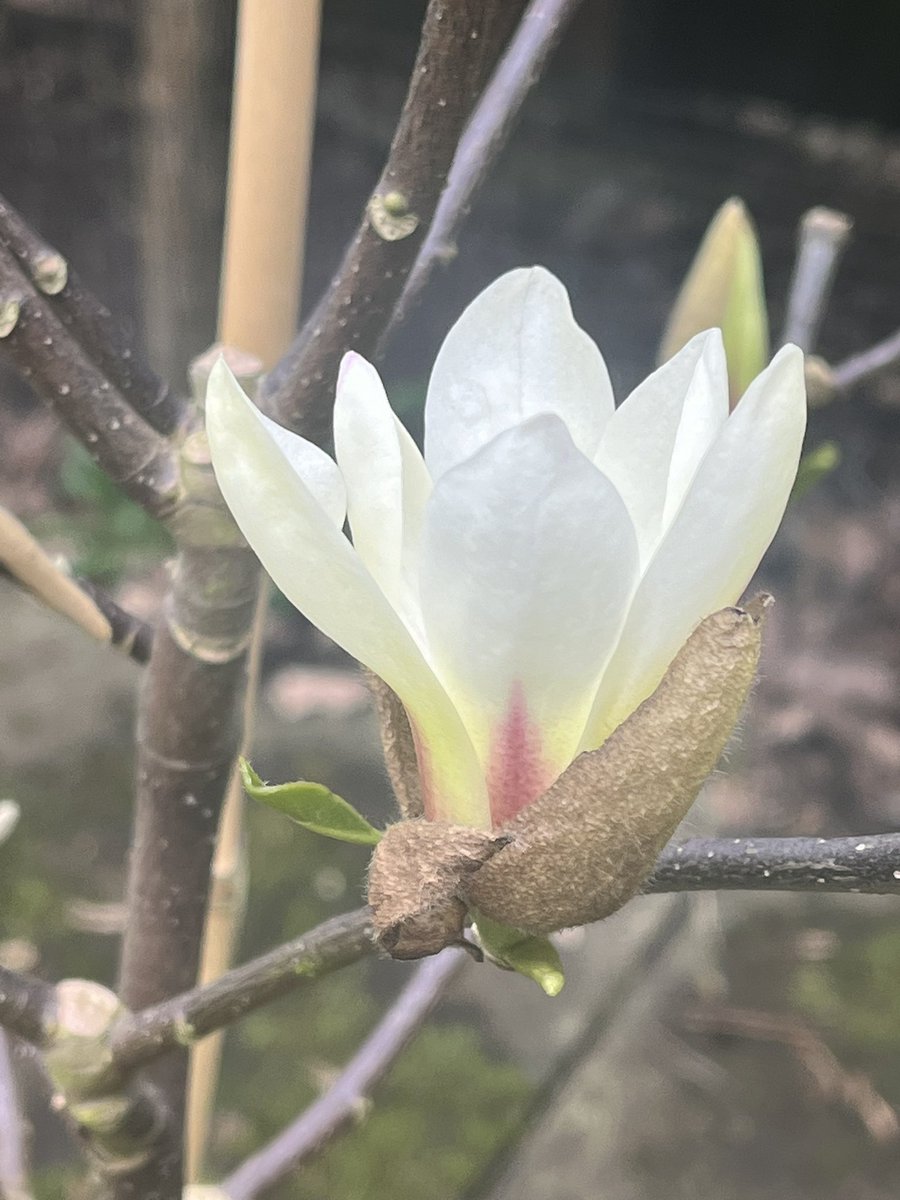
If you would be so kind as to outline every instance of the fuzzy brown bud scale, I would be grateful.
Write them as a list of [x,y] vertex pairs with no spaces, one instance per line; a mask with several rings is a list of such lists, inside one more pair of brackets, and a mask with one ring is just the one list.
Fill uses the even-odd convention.
[[[491,919],[537,935],[609,916],[636,893],[722,753],[756,676],[764,616],[772,598],[763,595],[744,608],[726,608],[702,621],[671,664],[655,692],[597,749],[581,754],[540,798],[493,833],[415,818],[390,827],[373,855],[368,891],[376,932],[384,948],[395,957],[421,957],[462,939],[467,910],[475,907]],[[391,774],[409,775],[410,763],[403,770],[395,761]]]

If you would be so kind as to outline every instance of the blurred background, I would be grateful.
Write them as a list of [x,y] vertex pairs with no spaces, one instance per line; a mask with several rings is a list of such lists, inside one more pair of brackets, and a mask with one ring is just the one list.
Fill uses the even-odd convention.
[[[896,901],[873,897],[648,897],[599,927],[564,938],[568,988],[552,1002],[527,981],[473,965],[380,1091],[371,1118],[280,1191],[282,1198],[530,1200],[888,1200],[900,1173],[900,942]],[[462,232],[457,259],[435,278],[384,364],[388,389],[411,429],[418,430],[427,371],[443,334],[466,301],[505,268],[541,261],[568,284],[577,317],[603,348],[620,397],[651,367],[664,319],[707,222],[728,195],[742,195],[759,225],[773,329],[780,328],[798,218],[817,203],[851,214],[856,224],[817,349],[832,362],[867,346],[900,325],[900,92],[897,82],[900,7],[888,0],[716,3],[712,0],[586,0]],[[154,366],[177,382],[214,335],[235,11],[229,0],[0,0],[0,188],[109,306],[133,322]],[[760,573],[778,598],[759,687],[729,759],[689,819],[690,831],[839,835],[900,828],[900,374],[888,372],[813,415],[809,445],[835,440],[841,465],[794,506]],[[22,804],[20,828],[0,850],[0,962],[56,977],[77,974],[113,981],[130,813],[132,721],[139,671],[0,584],[0,793]],[[325,0],[304,308],[326,285],[382,164],[415,52],[424,4]],[[0,379],[0,502],[130,607],[152,617],[163,582],[166,537],[116,492],[5,368]],[[209,1164],[214,1177],[276,1131],[331,1079],[407,972],[380,962],[350,969],[243,1022],[230,1033]],[[284,605],[272,611],[254,763],[266,778],[318,778],[380,822],[392,811],[365,692],[351,664]],[[268,811],[250,812],[250,898],[241,954],[243,958],[361,901],[364,851],[311,838]],[[71,1145],[26,1059],[41,1200],[74,1195]]]

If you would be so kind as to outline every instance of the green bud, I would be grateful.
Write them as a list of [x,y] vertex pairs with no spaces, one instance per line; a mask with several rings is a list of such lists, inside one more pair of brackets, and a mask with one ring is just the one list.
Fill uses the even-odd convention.
[[719,209],[708,228],[673,307],[660,347],[660,362],[668,361],[697,333],[718,326],[722,331],[727,359],[731,399],[733,405],[767,363],[769,356],[768,318],[763,283],[762,265],[755,228],[741,200],[732,197]]

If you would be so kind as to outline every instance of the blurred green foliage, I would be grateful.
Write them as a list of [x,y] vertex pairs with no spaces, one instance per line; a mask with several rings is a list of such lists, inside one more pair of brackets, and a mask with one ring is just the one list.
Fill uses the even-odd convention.
[[140,564],[157,561],[171,553],[171,540],[163,526],[126,497],[97,465],[83,447],[69,438],[58,477],[58,485],[62,495],[59,511],[43,515],[32,524],[33,532],[42,540],[63,539],[71,548],[72,565],[75,572],[101,584],[113,585],[127,572]]
[[867,1050],[896,1052],[900,1027],[900,928],[892,921],[874,925],[870,933],[842,942],[839,953],[822,961],[801,963],[794,970],[790,998],[818,1025]]

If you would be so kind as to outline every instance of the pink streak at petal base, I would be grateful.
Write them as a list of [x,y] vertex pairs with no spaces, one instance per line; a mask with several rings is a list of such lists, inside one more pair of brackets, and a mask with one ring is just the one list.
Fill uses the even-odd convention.
[[490,752],[487,771],[487,781],[493,828],[500,827],[543,793],[552,781],[552,775],[543,759],[541,729],[530,719],[523,689],[518,682],[512,687],[506,716],[497,731]]

